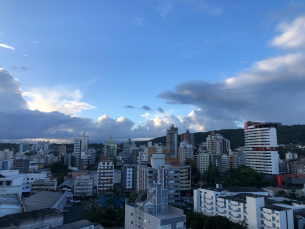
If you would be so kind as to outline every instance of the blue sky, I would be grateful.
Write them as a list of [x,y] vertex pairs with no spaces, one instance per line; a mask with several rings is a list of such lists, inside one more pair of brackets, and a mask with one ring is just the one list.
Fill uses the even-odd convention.
[[[75,117],[90,119],[95,125],[100,117],[106,117],[109,122],[116,123],[122,117],[131,122],[121,135],[112,130],[115,126],[100,126],[104,135],[89,128],[95,140],[107,138],[112,133],[119,139],[131,137],[136,138],[146,138],[160,136],[172,122],[180,128],[180,134],[188,127],[193,131],[206,131],[225,128],[238,128],[243,121],[255,118],[259,121],[279,121],[285,124],[295,124],[285,117],[273,117],[272,113],[264,115],[253,114],[254,107],[250,109],[235,105],[250,103],[258,96],[253,94],[244,96],[248,101],[228,101],[227,92],[220,98],[224,89],[217,86],[228,79],[250,71],[261,61],[299,53],[303,55],[303,40],[294,46],[274,41],[276,37],[293,30],[293,22],[301,21],[298,28],[300,32],[292,40],[303,34],[302,20],[305,15],[305,1],[274,0],[268,1],[224,1],[185,0],[93,1],[55,1],[28,1],[2,0],[0,4],[0,66],[18,80],[22,98],[26,101],[28,110],[37,110],[41,112],[57,112]],[[54,134],[52,138],[68,140],[86,129],[72,124],[68,127],[50,127],[53,132],[62,131],[68,134]],[[12,137],[1,136],[2,139],[24,139],[51,138],[47,133],[42,131],[40,135]],[[152,128],[147,134],[136,127],[140,122],[144,129]],[[161,129],[155,130],[147,123],[152,120]],[[141,109],[145,105],[153,110]],[[156,108],[162,108],[164,113],[158,112]],[[271,101],[262,108],[270,107]],[[294,122],[298,123],[303,120],[297,118]],[[284,30],[278,28],[286,23]],[[285,94],[284,99],[293,95]],[[136,108],[124,108],[128,105]],[[209,95],[201,94],[210,91]],[[240,99],[244,95],[237,94]],[[276,108],[287,104],[279,104]]]

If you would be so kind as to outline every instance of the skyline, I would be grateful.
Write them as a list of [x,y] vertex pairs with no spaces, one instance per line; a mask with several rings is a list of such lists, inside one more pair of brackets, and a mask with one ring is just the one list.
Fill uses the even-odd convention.
[[82,1],[65,2],[53,1],[48,3],[33,1],[1,1],[0,6],[0,67],[0,125],[2,129],[0,136],[0,142],[19,142],[24,140],[47,139],[54,142],[68,142],[85,131],[90,138],[90,142],[103,142],[111,137],[118,142],[127,139],[146,139],[164,136],[171,123],[179,128],[179,135],[189,128],[191,132],[239,128],[247,121],[271,121],[280,122],[285,125],[304,124],[304,108],[302,104],[305,93],[304,85],[305,81],[305,3],[301,1],[272,1],[262,4],[239,1],[230,4],[225,1],[214,2],[189,0],[173,1],[143,1],[139,0],[129,4],[117,1],[91,1],[90,5]]

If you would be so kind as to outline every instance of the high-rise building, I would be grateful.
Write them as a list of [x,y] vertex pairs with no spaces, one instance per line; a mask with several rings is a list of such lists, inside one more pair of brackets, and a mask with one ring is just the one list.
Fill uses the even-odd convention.
[[167,130],[166,140],[167,152],[168,154],[172,154],[176,157],[178,157],[178,128],[173,126],[175,125],[173,123],[169,130]]
[[230,151],[230,141],[226,139],[221,135],[218,133],[213,132],[206,138],[207,148],[207,152],[212,154],[221,155]]
[[276,127],[281,123],[274,123],[268,122],[264,123],[260,122],[252,122],[250,121],[245,123],[245,129],[244,127],[245,136],[246,160],[246,165],[252,168],[258,172],[261,172],[265,174],[279,174],[279,158],[278,149]]
[[179,148],[178,149],[179,163],[180,165],[184,165],[186,161],[186,159],[190,159],[193,160],[194,156],[194,154],[193,145],[187,143],[187,141],[182,141],[180,144]]
[[78,137],[77,136],[74,140],[74,150],[75,162],[75,166],[79,166],[81,158],[81,154],[82,152],[86,152],[88,149],[89,141],[89,137],[85,135],[85,131],[82,136]]
[[129,160],[127,159],[130,157],[131,153],[131,149],[134,145],[134,144],[131,140],[130,138],[129,140],[124,143],[123,146],[123,150],[122,155],[123,161]]
[[107,156],[108,160],[114,161],[113,160],[116,158],[117,154],[117,145],[115,141],[112,141],[112,137],[110,137],[110,140],[105,143],[104,150],[104,156]]
[[181,134],[181,142],[185,141],[189,144],[193,145],[193,147],[195,146],[194,137],[194,133],[189,133],[189,130],[186,130],[186,133]]
[[60,147],[59,145],[59,155],[65,155],[66,153],[66,146],[65,145],[61,145]]
[[197,154],[197,165],[198,169],[200,172],[202,174],[207,171],[210,164],[210,154],[206,153],[202,153],[204,152]]
[[104,193],[113,188],[114,176],[114,166],[113,161],[107,160],[102,160],[104,161],[100,161],[98,165],[98,193]]

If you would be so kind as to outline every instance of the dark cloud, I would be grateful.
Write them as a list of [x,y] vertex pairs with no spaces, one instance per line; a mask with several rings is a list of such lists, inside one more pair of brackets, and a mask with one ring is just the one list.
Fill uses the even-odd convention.
[[151,138],[163,135],[172,123],[182,126],[183,125],[176,116],[166,116],[164,120],[157,118],[155,120],[149,119],[146,124],[135,126],[135,123],[129,119],[124,117],[114,119],[107,115],[103,115],[96,121],[87,118],[75,117],[61,113],[57,111],[49,112],[43,112],[36,110],[35,111],[27,109],[27,103],[23,98],[19,83],[11,74],[3,69],[0,69],[0,124],[1,128],[0,135],[0,139],[12,141],[20,139],[30,139],[41,138],[65,140],[73,140],[74,137],[80,135],[85,131],[89,136],[91,142],[99,142],[109,139],[110,134],[115,140],[124,140],[130,138]]
[[163,114],[166,112],[160,107],[156,109],[159,110],[157,111]]
[[211,130],[219,128],[236,128],[238,123],[249,120],[266,121],[278,121],[287,124],[291,124],[304,123],[304,117],[305,107],[301,105],[305,97],[305,55],[297,53],[267,59],[253,64],[251,68],[245,71],[240,72],[233,77],[224,81],[214,83],[210,83],[202,81],[191,82],[186,82],[176,86],[175,91],[165,91],[157,96],[171,103],[186,104],[197,106],[199,110],[184,118],[184,121],[191,123],[205,126],[205,130]]
[[141,110],[142,109],[148,111],[152,110],[150,107],[146,106],[142,106]]
[[128,105],[126,106],[124,107],[126,108],[136,108],[134,106]]

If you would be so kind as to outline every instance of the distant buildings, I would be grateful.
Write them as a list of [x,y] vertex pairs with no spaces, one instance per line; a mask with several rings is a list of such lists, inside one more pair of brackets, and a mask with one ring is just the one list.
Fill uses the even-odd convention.
[[0,158],[3,160],[8,160],[12,158],[14,154],[14,151],[7,149],[3,150],[5,151],[0,151]]
[[[183,210],[172,206],[168,205],[169,198],[167,189],[163,189],[161,184],[157,184],[152,187],[148,187],[142,195],[137,199],[135,204],[125,204],[125,229],[142,229],[146,228],[153,229],[185,229],[184,224],[186,220],[186,216],[184,215]],[[141,203],[141,196],[147,193],[147,200]]]
[[265,174],[279,174],[279,160],[277,138],[276,127],[281,124],[275,123],[267,122],[269,123],[253,122],[250,121],[245,123],[245,144],[247,156],[246,165],[252,168],[258,172],[261,172]]
[[195,144],[194,133],[189,133],[189,130],[187,130],[186,133],[181,134],[181,142],[185,141],[189,144],[191,144],[194,148]]
[[108,160],[112,160],[111,161],[115,160],[115,159],[117,155],[117,145],[115,141],[112,141],[112,139],[110,136],[110,140],[105,142],[104,149],[104,156],[107,156]]
[[178,151],[179,161],[180,165],[184,165],[187,159],[193,160],[194,156],[194,152],[193,145],[188,143],[186,142],[188,141],[182,141],[179,146]]
[[12,170],[19,170],[19,172],[20,174],[25,173],[23,174],[28,173],[29,173],[29,166],[30,160],[28,159],[17,159],[13,160],[13,163]]
[[130,150],[136,147],[135,146],[133,142],[130,139],[124,143],[123,146],[122,157],[123,161],[127,161],[130,156],[132,151]]
[[66,155],[66,146],[65,145],[61,145],[60,147],[59,145],[59,155]]
[[210,135],[206,138],[207,150],[208,153],[217,155],[221,155],[225,153],[229,153],[230,149],[230,141],[226,139],[221,135],[219,133],[211,132],[211,135]]
[[75,162],[75,166],[78,167],[81,161],[81,154],[82,152],[86,152],[88,149],[89,141],[89,137],[85,135],[85,131],[83,134],[83,135],[74,139],[74,150]]
[[167,152],[168,154],[172,154],[175,156],[173,157],[178,157],[178,128],[173,126],[175,125],[173,124],[167,132],[166,137],[166,142]]
[[202,175],[203,174],[208,170],[210,163],[210,154],[208,153],[200,152],[197,156],[197,165],[198,169]]
[[286,153],[285,156],[286,160],[295,160],[299,157],[298,156],[296,153],[292,152],[291,153],[290,151]]

